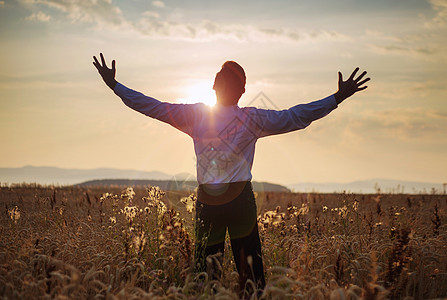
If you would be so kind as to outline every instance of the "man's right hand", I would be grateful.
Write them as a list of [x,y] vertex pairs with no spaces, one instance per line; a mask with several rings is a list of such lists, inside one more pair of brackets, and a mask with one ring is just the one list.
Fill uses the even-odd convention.
[[106,84],[108,86],[113,90],[117,82],[115,79],[116,70],[115,65],[115,60],[112,61],[112,67],[110,70],[107,66],[104,57],[102,53],[100,53],[101,63],[101,65],[98,60],[94,55],[93,57],[94,61],[93,64],[96,68]]

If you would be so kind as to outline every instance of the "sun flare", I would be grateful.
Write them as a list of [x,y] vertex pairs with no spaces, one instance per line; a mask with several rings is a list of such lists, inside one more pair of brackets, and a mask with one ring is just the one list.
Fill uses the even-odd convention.
[[200,102],[205,104],[209,106],[214,106],[216,102],[216,98],[214,90],[212,89],[213,85],[212,81],[202,80],[204,81],[199,81],[188,86],[185,90],[185,98],[179,100],[184,103],[196,103]]

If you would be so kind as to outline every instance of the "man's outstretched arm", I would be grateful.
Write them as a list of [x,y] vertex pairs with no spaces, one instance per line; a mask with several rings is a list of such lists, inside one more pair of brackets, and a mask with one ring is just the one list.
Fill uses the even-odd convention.
[[359,69],[358,66],[346,81],[343,81],[343,77],[341,72],[338,72],[339,81],[338,82],[338,91],[334,95],[338,105],[347,98],[351,96],[355,93],[363,90],[368,87],[363,85],[371,79],[369,77],[363,80],[361,79],[368,73],[365,71],[356,78],[354,78]]
[[367,88],[364,84],[371,79],[369,78],[363,79],[367,72],[365,71],[355,79],[355,76],[359,69],[360,68],[356,68],[348,79],[344,82],[341,72],[338,73],[339,79],[337,92],[323,99],[304,104],[300,104],[285,110],[278,111],[272,110],[257,110],[257,115],[259,115],[261,120],[257,123],[262,123],[262,126],[258,126],[260,130],[259,137],[267,136],[271,135],[284,133],[305,128],[310,125],[313,121],[317,120],[327,115],[333,110],[343,101],[354,94]]
[[200,108],[198,105],[190,104],[174,104],[160,101],[154,98],[145,95],[139,92],[128,88],[115,80],[116,71],[115,64],[115,60],[113,60],[111,68],[107,67],[103,54],[100,54],[101,64],[95,56],[93,57],[94,61],[93,64],[96,68],[103,79],[107,86],[113,90],[115,94],[121,98],[125,105],[136,111],[148,116],[169,124],[189,135],[192,135],[194,122],[200,112]]

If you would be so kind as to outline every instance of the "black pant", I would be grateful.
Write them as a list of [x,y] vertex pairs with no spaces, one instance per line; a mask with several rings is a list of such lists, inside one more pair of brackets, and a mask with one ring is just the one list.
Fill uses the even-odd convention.
[[196,271],[202,272],[207,271],[207,256],[208,258],[208,271],[213,279],[220,279],[222,269],[215,264],[221,263],[224,250],[224,242],[227,229],[229,233],[233,255],[239,275],[241,291],[253,292],[246,284],[248,279],[252,280],[258,289],[264,289],[265,282],[257,220],[257,210],[251,182],[239,182],[220,186],[210,185],[199,185],[198,198],[196,205],[196,247],[195,251]]

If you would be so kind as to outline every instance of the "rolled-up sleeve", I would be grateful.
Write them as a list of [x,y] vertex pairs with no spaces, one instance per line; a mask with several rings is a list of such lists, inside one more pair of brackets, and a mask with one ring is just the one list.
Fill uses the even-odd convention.
[[300,104],[285,110],[278,111],[272,110],[257,110],[257,118],[259,121],[260,127],[257,131],[260,137],[284,133],[306,128],[308,126],[314,121],[319,119],[327,115],[338,106],[333,94],[323,99],[304,104]]
[[194,120],[197,119],[197,114],[199,113],[201,104],[176,104],[164,102],[158,100],[131,89],[119,83],[117,83],[114,89],[115,94],[121,98],[125,105],[145,115],[167,123],[191,136],[192,136],[194,127]]

